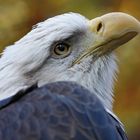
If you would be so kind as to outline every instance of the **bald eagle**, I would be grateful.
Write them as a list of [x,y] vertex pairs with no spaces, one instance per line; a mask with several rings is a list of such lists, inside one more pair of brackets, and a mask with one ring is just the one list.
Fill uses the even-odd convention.
[[110,140],[127,140],[122,124],[113,112],[112,108],[113,104],[113,87],[117,69],[116,58],[114,52],[116,48],[134,38],[140,32],[140,22],[131,16],[123,13],[110,13],[94,19],[90,20],[79,14],[75,13],[66,13],[48,19],[38,24],[25,36],[13,45],[9,46],[4,50],[0,59],[0,125],[0,139],[9,140],[29,139],[40,140]]

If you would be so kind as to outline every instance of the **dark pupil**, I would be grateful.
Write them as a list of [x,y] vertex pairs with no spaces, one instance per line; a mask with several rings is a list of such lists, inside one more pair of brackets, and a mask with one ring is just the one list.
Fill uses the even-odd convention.
[[59,45],[58,47],[59,51],[64,51],[65,50],[65,46],[63,45]]

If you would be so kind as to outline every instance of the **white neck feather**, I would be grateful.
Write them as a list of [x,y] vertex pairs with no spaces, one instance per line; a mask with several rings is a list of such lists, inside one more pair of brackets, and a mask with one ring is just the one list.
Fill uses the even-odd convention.
[[[93,63],[92,60],[93,59],[88,58],[92,61],[86,60],[84,61],[86,62],[81,64],[84,66],[78,65],[75,67],[69,69],[69,70],[62,73],[61,74],[61,70],[59,71],[57,71],[57,75],[55,74],[55,70],[50,74],[46,73],[45,71],[46,71],[45,67],[39,72],[40,78],[38,81],[39,86],[41,86],[45,84],[46,82],[63,81],[74,81],[90,90],[93,94],[96,94],[106,108],[112,111],[113,101],[113,95],[114,81],[116,78],[117,66],[116,62],[116,58],[114,54],[113,53],[108,56],[105,56],[101,57]],[[48,78],[48,75],[51,75],[51,77],[49,76]]]
[[[19,91],[19,90],[28,88],[29,87],[35,83],[38,82],[39,86],[41,86],[47,83],[52,82],[65,80],[63,81],[74,81],[82,85],[87,88],[93,93],[97,95],[103,104],[107,109],[112,110],[113,96],[113,87],[117,69],[116,60],[115,56],[112,53],[108,56],[104,56],[99,58],[91,65],[89,60],[84,62],[83,65],[83,69],[77,65],[77,67],[73,68],[70,69],[65,72],[60,70],[61,72],[57,71],[57,72],[53,74],[53,70],[51,70],[51,77],[50,79],[50,75],[46,70],[46,69],[41,68],[37,75],[30,76],[30,75],[26,76],[26,73],[28,73],[28,70],[34,69],[39,64],[41,64],[41,58],[40,59],[38,63],[37,60],[27,61],[28,57],[27,59],[25,56],[26,60],[22,59],[18,62],[17,63],[17,59],[10,58],[5,56],[10,56],[10,54],[5,54],[0,60],[0,100],[1,100],[8,97],[13,95]],[[42,56],[35,54],[37,58],[42,57]],[[14,49],[18,52],[13,52],[16,54],[21,51]],[[43,54],[43,52],[38,52],[38,54]],[[16,48],[20,49],[16,46],[11,46]],[[24,54],[26,54],[25,51]],[[25,55],[20,55],[23,56]]]

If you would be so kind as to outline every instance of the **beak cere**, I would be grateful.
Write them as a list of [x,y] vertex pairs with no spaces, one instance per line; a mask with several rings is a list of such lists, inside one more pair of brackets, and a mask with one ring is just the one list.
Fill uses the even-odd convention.
[[89,21],[89,30],[93,33],[94,37],[94,43],[92,46],[92,47],[86,49],[84,53],[74,62],[74,64],[79,63],[81,60],[82,59],[90,55],[96,54],[99,56],[103,55],[112,51],[123,44],[127,42],[133,38],[138,34],[140,33],[140,23],[138,20],[131,16],[127,14],[119,12],[113,12],[115,13],[110,13],[96,18]]

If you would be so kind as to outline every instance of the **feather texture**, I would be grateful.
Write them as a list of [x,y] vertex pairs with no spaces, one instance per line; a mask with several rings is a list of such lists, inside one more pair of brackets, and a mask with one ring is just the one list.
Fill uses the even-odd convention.
[[0,110],[0,139],[9,140],[32,140],[30,139],[37,140],[97,140],[125,140],[127,139],[123,130],[120,123],[109,114],[105,110],[99,99],[95,95],[90,93],[88,90],[83,87],[71,82],[55,82],[57,83],[52,83],[37,89],[36,87],[33,91],[25,92],[23,96],[14,102],[12,102],[6,107]]

